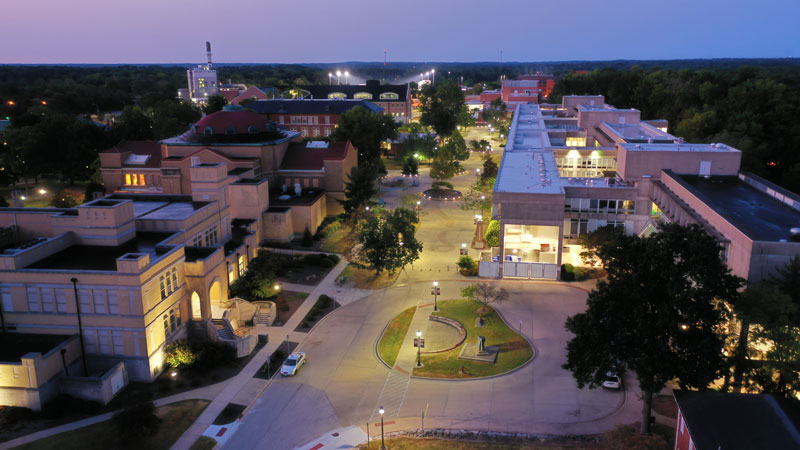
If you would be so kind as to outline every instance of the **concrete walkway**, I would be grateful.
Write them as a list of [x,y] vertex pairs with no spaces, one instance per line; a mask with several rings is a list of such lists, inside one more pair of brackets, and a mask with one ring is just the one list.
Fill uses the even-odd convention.
[[[293,340],[299,342],[306,338],[307,333],[295,333],[294,331],[311,308],[319,295],[333,293],[336,289],[335,280],[347,265],[347,261],[343,259],[337,264],[315,288],[310,292],[309,297],[283,326],[277,327],[264,327],[264,331],[269,335],[269,341],[234,378],[227,381],[225,387],[206,409],[178,440],[172,448],[179,450],[188,449],[208,429],[221,411],[231,402],[248,405],[248,410],[272,381],[252,378],[273,352],[283,344],[287,335]],[[284,284],[285,290],[289,288]]]

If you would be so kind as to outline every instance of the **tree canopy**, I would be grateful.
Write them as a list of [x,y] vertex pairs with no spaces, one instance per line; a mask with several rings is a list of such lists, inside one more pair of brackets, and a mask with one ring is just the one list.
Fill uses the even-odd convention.
[[567,318],[566,327],[575,336],[567,343],[567,361],[563,367],[572,373],[580,387],[600,385],[606,372],[630,370],[636,374],[644,401],[642,423],[643,431],[649,431],[649,419],[653,394],[661,390],[668,380],[676,379],[682,387],[704,389],[724,372],[727,362],[722,353],[723,343],[722,323],[729,317],[721,302],[732,300],[744,281],[730,273],[720,256],[722,250],[718,242],[699,225],[682,226],[673,223],[661,225],[659,231],[647,237],[627,236],[599,248],[597,254],[608,274],[607,280],[600,280],[588,296],[586,311]]
[[357,106],[339,117],[336,127],[331,135],[331,139],[337,141],[351,141],[358,151],[358,164],[373,171],[376,175],[384,170],[380,159],[381,153],[381,144],[388,139],[395,139],[397,135],[397,124],[391,116],[370,111],[362,107]]
[[363,267],[373,270],[378,274],[386,270],[391,274],[418,259],[424,245],[415,238],[416,224],[420,222],[417,215],[412,209],[398,208],[391,211],[382,210],[369,215],[360,222],[358,233],[358,241],[362,246],[362,253]]
[[465,104],[465,96],[458,83],[454,79],[439,83],[426,85],[421,92],[421,117],[420,121],[423,125],[432,127],[440,137],[449,137],[463,120],[467,108]]
[[354,219],[356,214],[362,208],[373,204],[372,198],[379,193],[379,188],[376,182],[374,174],[371,169],[360,166],[354,166],[346,178],[344,191],[345,199],[337,201],[343,206],[345,214]]

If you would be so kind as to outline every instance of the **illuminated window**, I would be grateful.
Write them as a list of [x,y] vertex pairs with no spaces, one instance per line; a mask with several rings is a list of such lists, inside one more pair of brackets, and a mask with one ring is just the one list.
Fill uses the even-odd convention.
[[385,100],[395,100],[399,99],[399,98],[398,94],[394,93],[387,92],[385,93],[381,93],[379,97],[380,97],[381,100],[387,99]]
[[131,185],[132,183],[132,178],[130,174],[125,174],[125,184],[127,185]]
[[233,264],[228,263],[228,280],[229,284],[232,284],[235,280],[235,275],[234,268]]
[[566,146],[570,147],[571,146],[582,147],[586,146],[586,138],[584,137],[567,137],[566,140]]
[[243,275],[246,269],[246,256],[244,255],[240,255],[238,259],[238,265],[239,273]]
[[198,87],[201,88],[201,89],[206,87],[206,83],[205,80],[206,79],[200,78],[198,80]]
[[138,174],[139,180],[139,185],[143,186],[147,183],[145,183],[145,178],[144,174]]
[[372,94],[365,92],[360,92],[355,94],[354,94],[353,98],[356,99],[365,99],[370,100],[373,98]]
[[347,98],[346,94],[339,92],[332,92],[334,93],[330,93],[328,96],[329,99],[345,99]]

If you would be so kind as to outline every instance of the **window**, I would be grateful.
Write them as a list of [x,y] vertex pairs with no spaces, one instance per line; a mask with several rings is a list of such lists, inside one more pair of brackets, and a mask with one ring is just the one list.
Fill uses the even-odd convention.
[[363,99],[370,100],[373,98],[372,94],[365,92],[359,92],[355,94],[354,94],[353,98],[356,99]]
[[330,116],[325,116],[325,118],[324,123],[327,124],[325,125],[330,124]]
[[177,270],[174,266],[171,270],[167,269],[164,273],[160,275],[159,280],[160,291],[162,300],[166,299],[168,296],[178,289]]
[[178,288],[177,269],[178,268],[173,267],[171,275],[172,279],[172,283],[176,291]]
[[0,294],[2,297],[2,306],[4,311],[9,312],[14,312],[13,304],[13,300],[11,294],[10,288],[3,287]]
[[99,289],[93,289],[92,293],[94,305],[95,313],[100,314],[107,314],[106,301],[106,295],[105,290]]
[[241,254],[238,258],[238,268],[240,276],[245,273],[246,267],[246,256]]
[[99,353],[104,354],[112,354],[111,338],[110,331],[100,330],[98,334]]
[[97,353],[97,344],[96,333],[94,330],[90,330],[84,329],[84,343],[86,347],[86,353]]
[[124,342],[123,338],[122,331],[113,331],[112,336],[114,354],[124,354]]
[[55,306],[53,293],[53,289],[47,288],[43,288],[41,291],[41,296],[43,311],[47,313],[51,313],[55,312]]
[[162,318],[162,323],[164,328],[164,332],[165,338],[169,336],[170,334],[169,322],[169,318],[168,314],[164,314]]
[[570,219],[570,224],[569,237],[576,237],[581,234],[585,234],[588,233],[588,219]]
[[142,186],[146,185],[145,176],[144,174],[129,173],[125,175],[125,184],[135,186]]
[[27,290],[28,307],[30,312],[41,312],[42,310],[41,299],[39,293],[39,288],[28,287]]
[[66,296],[64,290],[57,290],[55,294],[56,305],[56,309],[58,313],[63,313],[67,312],[67,301]]
[[396,100],[399,98],[398,94],[389,92],[384,92],[386,93],[381,93],[379,97],[382,100]]
[[205,246],[208,247],[214,246],[217,244],[218,240],[217,230],[217,226],[215,225],[205,231],[204,234]]
[[232,284],[235,280],[234,265],[230,263],[228,265],[228,280],[229,284]]
[[118,297],[116,292],[109,292],[107,297],[108,301],[108,312],[111,314],[119,314],[119,304]]
[[344,99],[348,97],[343,93],[339,92],[332,92],[334,93],[330,93],[328,96],[329,99]]

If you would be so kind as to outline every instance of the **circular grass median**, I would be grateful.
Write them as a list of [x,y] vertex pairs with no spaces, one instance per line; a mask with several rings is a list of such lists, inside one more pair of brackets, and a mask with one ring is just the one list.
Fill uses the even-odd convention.
[[[532,359],[534,354],[532,347],[526,339],[507,325],[491,306],[483,313],[484,327],[476,327],[476,319],[479,315],[480,304],[470,300],[449,300],[438,302],[439,312],[433,314],[449,318],[461,323],[467,333],[465,342],[453,349],[442,353],[428,354],[423,353],[421,358],[423,367],[414,369],[413,375],[417,377],[454,379],[459,378],[473,378],[499,375],[520,367]],[[458,359],[464,345],[477,342],[477,336],[485,336],[487,345],[499,347],[496,363],[472,361]]]

